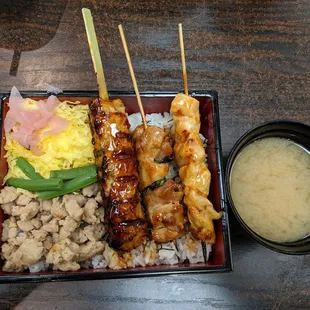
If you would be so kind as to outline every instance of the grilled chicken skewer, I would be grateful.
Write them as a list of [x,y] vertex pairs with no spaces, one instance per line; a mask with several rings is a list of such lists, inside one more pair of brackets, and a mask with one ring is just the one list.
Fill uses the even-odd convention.
[[175,141],[174,149],[175,159],[180,169],[179,174],[184,186],[184,202],[187,208],[187,214],[190,224],[190,230],[196,238],[209,243],[214,244],[216,239],[213,221],[222,217],[222,212],[216,212],[208,198],[211,179],[211,175],[206,163],[206,154],[201,140],[199,136],[200,124],[199,101],[191,97],[184,94],[178,94],[172,102],[170,111],[174,119],[174,124],[172,131]]
[[134,147],[129,131],[129,123],[125,111],[125,107],[121,100],[109,100],[99,49],[91,13],[89,9],[82,8],[82,12],[90,50],[97,79],[99,94],[100,98],[95,99],[89,104],[91,129],[93,137],[95,152],[95,158],[99,180],[101,184],[103,196],[105,200],[105,220],[108,226],[109,242],[112,246],[118,249],[129,251],[143,243],[146,238],[147,226],[145,219],[145,215],[140,202],[140,196],[138,190],[138,180],[137,161],[135,156]]
[[174,151],[175,159],[180,169],[179,174],[184,186],[184,202],[187,208],[187,214],[190,224],[190,230],[196,238],[214,245],[216,238],[213,221],[222,217],[222,212],[216,212],[208,198],[211,179],[211,175],[206,164],[206,154],[201,140],[199,136],[200,126],[199,101],[193,98],[188,95],[188,88],[185,59],[182,24],[179,24],[179,32],[182,66],[185,94],[178,94],[172,102],[170,111],[174,119],[174,125],[172,131],[175,140]]
[[158,126],[149,126],[145,129],[142,125],[135,129],[133,136],[135,143],[137,156],[139,164],[139,170],[140,190],[144,192],[143,199],[146,209],[148,217],[152,226],[151,232],[153,240],[158,243],[168,242],[177,238],[184,234],[184,226],[186,221],[182,204],[180,202],[183,197],[183,187],[172,180],[173,179],[165,180],[169,170],[168,164],[164,161],[171,159],[173,151],[171,146],[170,139],[166,132]]
[[[173,150],[170,143],[170,139],[165,131],[159,127],[147,125],[144,111],[138,88],[122,24],[118,26],[126,57],[136,96],[142,118],[143,125],[137,127],[133,134],[133,138],[135,142],[137,156],[139,163],[139,172],[140,190],[144,192],[144,202],[149,219],[152,226],[152,239],[156,242],[168,242],[184,234],[184,225],[185,221],[184,216],[183,207],[180,203],[183,196],[183,191],[182,187],[171,180],[166,181],[165,177],[167,176],[169,169],[168,164],[162,162],[167,159],[171,159]],[[157,188],[154,190],[155,184]]]
[[109,239],[111,246],[123,250],[129,251],[143,243],[146,237],[147,224],[145,220],[145,215],[140,202],[140,196],[138,190],[138,176],[137,163],[135,155],[133,142],[129,130],[130,126],[125,111],[125,107],[121,100],[105,100],[97,98],[89,104],[90,112],[90,121],[92,125],[92,132],[94,140],[95,154],[95,159],[98,171],[98,177],[101,182],[103,195],[106,200],[106,221],[108,224]]

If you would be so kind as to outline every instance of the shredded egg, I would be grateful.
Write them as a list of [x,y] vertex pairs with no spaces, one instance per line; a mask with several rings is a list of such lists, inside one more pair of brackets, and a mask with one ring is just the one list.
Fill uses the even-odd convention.
[[[65,119],[68,123],[67,128],[60,133],[47,136],[41,139],[39,146],[44,155],[39,156],[35,155],[29,150],[20,145],[17,141],[11,138],[7,134],[5,147],[7,160],[9,169],[4,181],[10,177],[27,178],[21,170],[15,165],[17,157],[24,157],[35,168],[36,172],[40,173],[43,177],[48,178],[51,170],[68,169],[93,164],[95,161],[93,151],[92,137],[90,129],[88,114],[89,109],[87,105],[83,105],[78,102],[73,103],[68,101],[61,102],[55,110],[55,114]],[[35,101],[27,98],[25,101],[27,108],[32,109],[35,105]]]

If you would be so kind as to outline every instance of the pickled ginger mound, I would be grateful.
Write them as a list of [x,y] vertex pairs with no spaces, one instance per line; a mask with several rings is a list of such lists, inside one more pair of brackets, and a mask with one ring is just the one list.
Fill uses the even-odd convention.
[[[6,139],[5,149],[7,152],[5,156],[7,159],[9,170],[5,180],[10,177],[28,178],[15,165],[16,158],[22,156],[34,166],[37,172],[41,174],[43,177],[48,178],[51,170],[66,169],[88,165],[94,163],[93,147],[92,142],[92,137],[89,125],[88,112],[88,106],[65,101],[58,104],[54,111],[54,116],[61,118],[67,122],[67,127],[61,132],[54,134],[50,131],[49,135],[44,135],[44,130],[41,133],[41,140],[38,147],[44,155],[37,156],[17,142],[17,141],[8,135]],[[38,103],[33,100],[29,99],[24,99],[27,106],[32,106]],[[53,130],[53,128],[46,128],[45,130]]]
[[20,94],[15,86],[13,86],[11,92],[8,105],[10,109],[7,114],[4,123],[6,137],[12,138],[18,141],[24,148],[29,149],[36,155],[43,155],[38,145],[40,142],[42,131],[44,131],[44,135],[55,134],[64,130],[68,125],[67,121],[60,117],[54,115],[56,109],[60,102],[55,95],[49,96],[47,100],[41,100],[37,102],[33,101],[27,102]]

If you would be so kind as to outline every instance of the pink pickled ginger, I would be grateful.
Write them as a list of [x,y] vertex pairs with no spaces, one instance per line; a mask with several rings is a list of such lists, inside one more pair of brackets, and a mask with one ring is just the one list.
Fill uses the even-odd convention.
[[54,111],[59,104],[57,97],[53,95],[49,96],[47,100],[40,100],[37,104],[37,109],[30,110],[26,108],[24,100],[15,86],[13,86],[11,92],[8,105],[10,109],[9,110],[4,121],[4,127],[6,135],[11,135],[12,138],[17,140],[19,144],[26,148],[31,150],[36,155],[42,155],[38,147],[41,139],[39,132],[40,129],[45,129],[42,135],[44,137],[52,134],[56,134],[64,130],[68,126],[68,122],[64,119],[58,116],[54,115]]

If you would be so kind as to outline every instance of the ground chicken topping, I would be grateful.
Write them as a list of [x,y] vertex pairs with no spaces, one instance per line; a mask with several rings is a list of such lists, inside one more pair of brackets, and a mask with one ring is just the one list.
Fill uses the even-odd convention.
[[4,187],[1,191],[0,199],[0,203],[3,204],[9,203],[15,201],[18,197],[21,194],[19,193],[18,193],[16,188],[12,187]]
[[40,272],[36,264],[49,267],[54,270],[73,271],[80,269],[80,263],[91,259],[95,256],[103,254],[105,247],[105,241],[101,241],[105,234],[104,217],[104,208],[98,205],[102,200],[98,184],[93,184],[83,189],[81,194],[71,194],[47,200],[43,200],[27,196],[25,193],[21,194],[14,187],[4,187],[0,193],[0,203],[4,214],[9,217],[3,222],[2,239],[3,243],[1,255],[4,262],[3,271],[10,272],[18,272],[28,269]]

